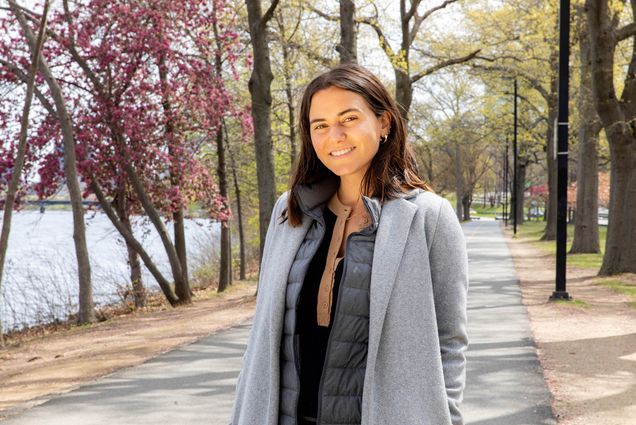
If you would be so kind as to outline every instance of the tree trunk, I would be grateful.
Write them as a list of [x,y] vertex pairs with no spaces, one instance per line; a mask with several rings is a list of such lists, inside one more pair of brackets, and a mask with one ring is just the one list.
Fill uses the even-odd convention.
[[296,120],[294,102],[292,72],[294,68],[293,60],[290,55],[291,49],[287,41],[287,36],[284,21],[279,13],[276,18],[281,38],[281,47],[283,58],[283,67],[284,89],[286,100],[289,131],[290,155],[290,173],[293,174],[297,154],[296,137]]
[[[634,211],[636,211],[636,149],[634,139],[628,144],[620,143],[610,143],[611,165],[609,218],[608,229],[604,256],[599,275],[612,275],[620,273],[636,273],[636,223]],[[619,138],[618,134],[613,136],[614,140]],[[607,140],[611,140],[609,134]]]
[[340,44],[336,48],[340,56],[340,63],[357,63],[357,35],[356,26],[354,22],[355,12],[355,5],[353,0],[340,0]]
[[[284,68],[286,69],[285,76],[285,92],[287,99],[289,130],[290,152],[290,172],[293,172],[297,155],[296,136],[296,122],[295,118],[296,114],[294,104],[294,98],[292,90],[292,85],[291,76],[287,71],[287,67]],[[288,60],[286,46],[283,48],[285,64]]]
[[401,69],[397,68],[395,69],[396,85],[396,93],[395,91],[396,100],[399,106],[400,111],[404,119],[408,121],[408,111],[410,110],[410,106],[412,102],[412,87],[409,74]]
[[[64,170],[71,203],[73,219],[73,237],[78,268],[79,290],[79,302],[78,323],[90,323],[96,321],[92,293],[91,272],[85,233],[84,212],[82,201],[82,196],[77,175],[74,134],[70,116],[67,109],[61,89],[51,72],[45,59],[40,52],[39,59],[39,67],[50,90],[57,112],[63,136],[64,154]],[[10,0],[9,4],[28,40],[31,50],[34,51],[36,42],[25,17],[20,8],[14,1]]]
[[598,217],[598,154],[597,150],[599,133],[601,128],[599,119],[593,104],[593,99],[590,68],[590,46],[584,18],[582,15],[579,39],[580,55],[580,79],[578,101],[578,109],[581,117],[579,127],[579,142],[577,180],[577,192],[574,237],[569,253],[600,253]]
[[[230,222],[221,222],[220,253],[220,266],[218,288],[218,292],[222,292],[230,285],[230,264],[231,260],[230,243]],[[216,136],[218,165],[217,166],[217,173],[219,181],[219,192],[227,201],[228,197],[228,190],[226,165],[224,140],[222,126],[219,124]]]
[[[141,203],[146,214],[154,226],[158,233],[166,251],[175,283],[175,288],[177,287],[176,283],[182,275],[181,264],[176,250],[170,239],[169,234],[158,213],[152,204],[134,167],[130,162],[130,158],[124,155],[124,159],[125,163],[124,167],[128,178],[132,185]],[[182,304],[191,302],[188,291],[186,300],[179,297],[179,303]]]
[[272,212],[276,199],[275,176],[271,128],[271,83],[273,79],[270,62],[269,49],[266,31],[268,21],[271,17],[279,1],[273,0],[267,12],[262,16],[260,0],[246,0],[248,15],[250,37],[253,51],[253,68],[248,85],[252,100],[252,114],[254,126],[254,134],[258,190],[259,188],[259,214],[260,258],[262,256],[267,230]]
[[[137,308],[145,307],[147,302],[146,291],[142,281],[141,264],[138,253],[134,249],[127,241],[126,243],[127,253],[130,270],[131,281],[135,306]],[[127,221],[123,223],[130,228],[130,222]]]
[[4,206],[4,210],[2,228],[0,239],[0,347],[5,347],[2,317],[2,283],[4,267],[8,245],[8,239],[10,234],[12,215],[15,199],[23,169],[27,142],[29,118],[32,100],[35,87],[35,79],[39,65],[39,59],[42,48],[47,20],[49,5],[49,1],[45,0],[42,16],[39,26],[37,39],[33,48],[32,59],[28,74],[28,79],[26,83],[26,92],[23,110],[21,118],[21,123],[18,147],[14,163],[10,182],[7,188]]
[[[232,148],[228,137],[227,136],[227,131],[225,131],[226,144],[230,159],[234,188],[237,209],[237,213],[239,237],[239,249],[240,269],[239,280],[246,280],[246,264],[245,245],[243,224],[242,217],[241,191],[240,188],[237,173],[237,167]],[[225,124],[222,128],[226,129]]]
[[174,245],[181,267],[181,278],[175,278],[175,292],[176,294],[182,302],[187,303],[191,302],[192,291],[189,284],[189,280],[187,268],[187,258],[184,216],[184,210],[180,208],[173,213],[174,235]]
[[[231,249],[231,232],[230,221],[221,222],[220,253],[220,266],[218,287],[216,292],[223,292],[231,283],[232,278],[231,269],[232,254]],[[217,156],[218,163],[217,168],[220,195],[225,199],[225,207],[229,210],[229,194],[227,178],[226,151],[226,147],[224,143],[225,138],[224,125],[224,120],[220,120],[217,126],[216,134]],[[222,63],[220,54],[215,56],[215,71],[219,79],[222,75]],[[217,23],[213,22],[214,31],[218,52],[222,49],[218,35]]]
[[524,214],[524,203],[525,195],[524,197],[527,163],[518,159],[517,166],[517,186],[515,192],[518,198],[515,204],[516,208],[516,219],[517,225],[523,224],[525,219]]
[[[134,301],[136,309],[146,306],[146,292],[142,281],[141,266],[138,254],[130,243],[124,239],[127,251],[128,262],[130,269],[130,275]],[[125,187],[120,187],[113,201],[118,217],[123,225],[132,236],[133,230],[128,212],[127,201],[127,192]]]
[[[636,141],[634,132],[629,123],[636,119],[636,81],[634,77],[636,73],[636,45],[633,46],[630,62],[627,72],[621,101],[617,100],[614,85],[614,54],[619,40],[616,35],[618,19],[609,16],[609,8],[607,0],[587,0],[585,4],[589,35],[591,58],[592,86],[597,112],[604,128],[610,148],[611,167],[609,221],[605,251],[599,275],[611,275],[626,272],[636,273],[636,195]],[[636,3],[632,1],[632,13]],[[628,36],[634,38],[633,30]]]
[[470,209],[472,202],[472,194],[470,193],[464,193],[463,198],[462,196],[463,216],[463,220],[465,221],[469,221],[471,220]]
[[[558,99],[557,95],[558,83],[556,72],[552,72],[552,77],[550,81],[550,92],[547,100],[548,104],[548,114],[547,147],[546,151],[548,178],[548,199],[546,207],[546,226],[541,240],[556,240],[557,206],[557,161],[554,155],[556,146],[555,133],[555,121],[557,117],[558,109]],[[554,57],[555,64],[556,62],[556,55],[550,55]]]
[[[174,247],[180,264],[181,274],[173,277],[175,284],[175,292],[180,301],[184,303],[191,302],[191,292],[188,278],[185,230],[183,206],[179,204],[179,208],[172,213],[174,234]],[[169,90],[167,78],[167,68],[165,60],[165,56],[161,54],[158,59],[157,67],[162,89],[162,106],[166,122],[165,127],[165,134],[168,146],[168,150],[169,154],[172,158],[176,157],[174,146],[176,142],[176,138],[174,126],[174,118],[171,104],[169,96]],[[178,160],[170,163],[170,186],[180,191],[182,179],[181,171]]]
[[463,164],[462,157],[461,148],[459,143],[455,142],[454,145],[455,152],[454,159],[455,186],[456,188],[456,213],[458,220],[462,221],[464,219],[465,213],[463,210],[463,202],[465,194],[465,181],[463,173]]
[[125,240],[141,257],[146,267],[157,281],[166,298],[172,306],[176,306],[179,302],[166,278],[160,272],[146,251],[129,230],[118,218],[110,203],[106,198],[98,183],[95,181],[94,176],[89,175],[90,187],[100,203],[100,205],[108,217],[120,234]]

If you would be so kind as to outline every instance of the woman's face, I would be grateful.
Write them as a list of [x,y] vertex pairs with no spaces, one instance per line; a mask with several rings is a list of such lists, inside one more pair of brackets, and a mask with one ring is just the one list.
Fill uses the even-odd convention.
[[309,112],[310,132],[313,147],[319,159],[327,168],[340,177],[347,176],[355,177],[361,180],[371,163],[379,148],[380,137],[387,133],[389,126],[388,113],[384,113],[380,118],[376,117],[364,98],[359,94],[334,86],[315,92],[312,98]]

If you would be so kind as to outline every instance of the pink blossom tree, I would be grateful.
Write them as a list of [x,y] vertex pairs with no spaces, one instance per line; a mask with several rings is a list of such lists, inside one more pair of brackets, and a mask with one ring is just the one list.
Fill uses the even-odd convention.
[[[200,145],[213,142],[222,116],[229,114],[240,115],[239,109],[232,106],[232,98],[209,58],[223,57],[230,69],[236,60],[237,38],[223,0],[194,0],[186,2],[153,1],[132,3],[124,1],[90,0],[71,2],[64,0],[62,9],[53,13],[48,34],[51,40],[45,54],[54,60],[56,76],[68,97],[77,141],[78,167],[87,188],[85,195],[93,192],[127,244],[133,283],[139,282],[135,292],[141,300],[142,290],[139,268],[138,254],[157,281],[172,305],[190,302],[191,293],[188,281],[183,222],[188,203],[196,201],[209,209],[211,218],[224,222],[230,219],[230,211],[199,157]],[[168,257],[175,286],[175,293],[131,232],[130,215],[144,213],[158,232]],[[38,165],[41,178],[37,192],[45,196],[53,191],[63,175],[54,150],[40,155]],[[18,70],[23,68],[19,59],[0,64],[0,75],[7,79],[20,80]],[[175,240],[171,240],[164,222],[174,220]],[[213,35],[213,23],[220,23],[222,30]],[[37,14],[26,12],[31,21],[39,19]],[[54,120],[48,127],[55,129]]]

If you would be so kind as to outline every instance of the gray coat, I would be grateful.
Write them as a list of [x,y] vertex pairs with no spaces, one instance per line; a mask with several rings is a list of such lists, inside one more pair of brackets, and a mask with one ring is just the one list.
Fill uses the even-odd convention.
[[[466,245],[462,231],[453,209],[446,199],[430,192],[421,191],[411,200],[400,198],[388,201],[383,205],[376,237],[370,288],[369,342],[362,403],[362,425],[464,425],[459,408],[465,384],[465,352],[468,342],[466,330],[466,300],[468,285]],[[294,228],[286,222],[280,223],[279,216],[286,205],[287,197],[285,192],[275,205],[266,239],[259,281],[259,291],[253,325],[238,382],[231,425],[278,425],[280,369],[280,346],[284,314],[287,277],[296,253],[312,221],[305,216],[301,226]]]

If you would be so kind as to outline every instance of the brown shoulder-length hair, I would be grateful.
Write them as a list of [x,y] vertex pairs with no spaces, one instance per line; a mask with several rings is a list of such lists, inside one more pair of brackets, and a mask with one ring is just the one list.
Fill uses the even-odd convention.
[[306,87],[300,103],[298,125],[301,141],[300,153],[296,161],[295,170],[291,178],[287,206],[281,218],[287,218],[293,227],[301,224],[303,214],[299,206],[295,191],[298,185],[313,183],[333,174],[319,159],[312,145],[309,121],[309,114],[312,98],[316,92],[333,86],[360,94],[378,118],[386,111],[390,118],[390,132],[387,140],[379,145],[379,149],[372,161],[363,179],[361,190],[367,196],[378,197],[382,203],[387,199],[396,198],[400,193],[416,188],[432,191],[430,187],[420,178],[412,149],[407,142],[407,130],[406,123],[399,110],[397,104],[381,81],[372,73],[360,65],[348,63],[337,66],[313,79]]

